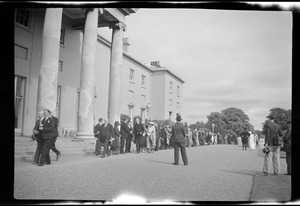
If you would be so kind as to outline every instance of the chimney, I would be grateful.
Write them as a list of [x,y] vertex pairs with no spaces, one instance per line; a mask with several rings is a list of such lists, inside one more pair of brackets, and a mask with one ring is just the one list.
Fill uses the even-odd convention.
[[159,61],[151,61],[151,66],[160,67],[161,67],[159,63]]
[[123,38],[123,52],[124,50],[127,54],[128,52],[128,48],[130,44],[129,45],[128,38]]

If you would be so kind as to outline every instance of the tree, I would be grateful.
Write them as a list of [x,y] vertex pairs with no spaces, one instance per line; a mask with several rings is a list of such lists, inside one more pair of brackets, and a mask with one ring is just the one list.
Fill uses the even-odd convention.
[[206,127],[212,129],[212,124],[216,125],[214,126],[214,132],[219,132],[223,135],[230,133],[238,136],[241,131],[246,127],[249,130],[254,131],[254,127],[249,123],[249,119],[248,115],[244,113],[241,109],[231,107],[221,111],[221,113],[217,112],[213,112],[209,115],[207,116],[208,120],[206,124]]
[[[267,118],[272,115],[275,117],[274,123],[275,122],[279,125],[282,130],[285,130],[287,127],[287,121],[290,120],[291,120],[291,109],[287,110],[277,107],[276,107],[269,110],[270,112]],[[268,120],[267,120],[263,123],[266,124]]]

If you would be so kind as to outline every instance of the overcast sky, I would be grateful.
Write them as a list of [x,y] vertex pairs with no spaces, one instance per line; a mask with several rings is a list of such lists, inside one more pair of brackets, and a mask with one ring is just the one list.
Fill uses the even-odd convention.
[[185,81],[183,88],[183,119],[189,124],[199,121],[207,122],[207,116],[212,112],[218,112],[229,107],[235,107],[244,111],[250,117],[250,122],[257,130],[261,130],[261,125],[265,120],[271,108],[278,107],[285,109],[291,109],[292,41],[292,13],[288,11],[242,11],[191,9],[149,9],[141,8],[136,13],[126,17],[127,32],[123,35],[130,39],[129,54],[143,63],[150,64],[151,61],[160,61],[160,66],[165,66]]

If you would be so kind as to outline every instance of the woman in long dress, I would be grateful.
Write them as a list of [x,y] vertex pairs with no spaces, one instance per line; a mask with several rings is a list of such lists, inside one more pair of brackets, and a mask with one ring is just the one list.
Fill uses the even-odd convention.
[[249,142],[249,146],[250,150],[254,150],[255,148],[254,138],[254,134],[252,132],[248,132],[250,133],[248,144]]

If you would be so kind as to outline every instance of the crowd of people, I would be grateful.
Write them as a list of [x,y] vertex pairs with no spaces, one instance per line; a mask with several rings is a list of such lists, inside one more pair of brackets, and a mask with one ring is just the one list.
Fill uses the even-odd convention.
[[[115,121],[114,125],[110,124],[107,119],[99,118],[98,124],[94,126],[94,137],[96,138],[95,155],[105,158],[111,155],[115,155],[131,153],[131,143],[133,142],[136,146],[136,153],[153,153],[154,151],[172,149],[174,148],[175,160],[174,165],[178,165],[178,159],[179,149],[181,150],[183,161],[187,166],[187,157],[185,149],[187,147],[207,146],[217,144],[238,144],[238,138],[227,134],[223,136],[219,132],[215,133],[198,129],[193,129],[184,126],[181,122],[181,115],[176,117],[177,122],[173,125],[165,124],[165,125],[150,121],[145,124],[139,117],[135,118],[134,124],[127,118],[121,118],[121,122]],[[58,118],[53,116],[49,110],[46,109],[38,113],[38,118],[33,129],[33,134],[32,138],[37,141],[37,146],[34,158],[34,163],[40,166],[47,164],[51,164],[50,155],[50,148],[55,152],[58,160],[61,154],[59,150],[54,146],[58,136]],[[270,116],[269,122],[265,125],[265,131],[266,135],[264,147],[265,158],[264,162],[263,171],[266,175],[271,174],[270,164],[273,164],[274,175],[280,174],[280,149],[282,148],[286,153],[286,158],[288,171],[287,174],[291,175],[291,121],[287,122],[289,127],[283,138],[284,145],[283,149],[278,136],[283,136],[281,129],[274,121],[274,117]],[[240,134],[243,150],[254,150],[258,145],[258,136],[245,128]]]

